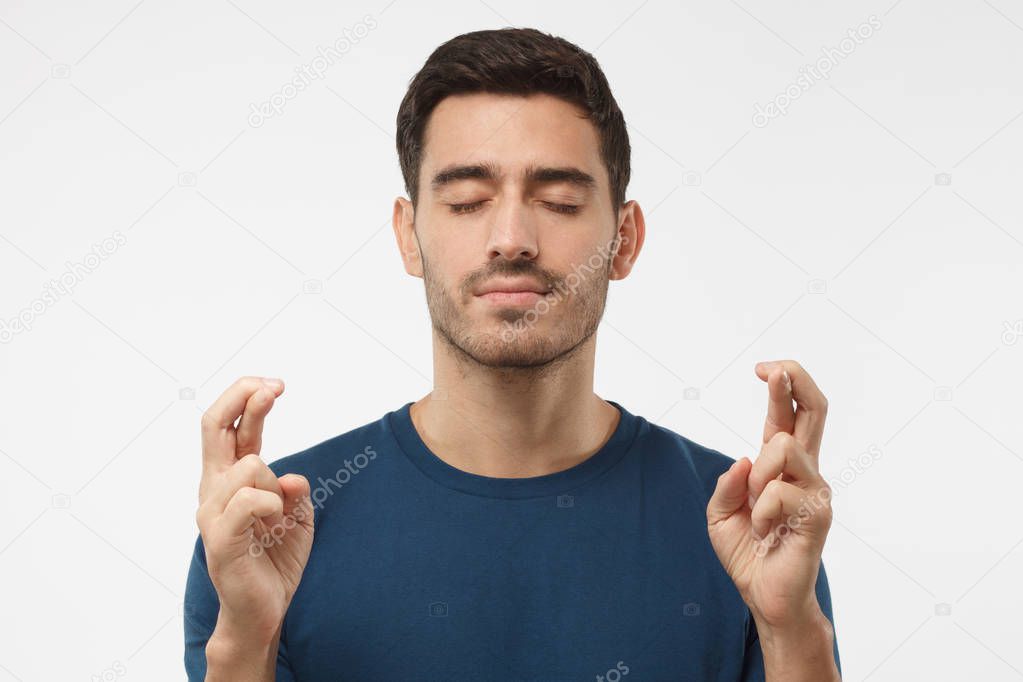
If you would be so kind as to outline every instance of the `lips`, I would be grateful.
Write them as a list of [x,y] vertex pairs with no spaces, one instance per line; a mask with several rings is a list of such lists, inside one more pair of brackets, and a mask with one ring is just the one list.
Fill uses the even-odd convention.
[[475,294],[477,298],[488,303],[500,306],[507,306],[524,307],[533,305],[551,290],[537,280],[526,277],[516,278],[495,278],[483,284]]
[[543,294],[531,291],[513,291],[509,292],[499,291],[495,291],[479,295],[477,298],[493,304],[505,306],[530,306],[542,299]]
[[531,293],[539,295],[543,295],[551,291],[541,283],[531,278],[497,278],[487,282],[476,291],[474,295],[481,296],[492,294],[526,294]]

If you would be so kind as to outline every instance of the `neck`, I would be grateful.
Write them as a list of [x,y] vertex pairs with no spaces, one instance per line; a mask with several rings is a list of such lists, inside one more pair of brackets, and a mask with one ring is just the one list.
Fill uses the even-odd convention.
[[599,450],[616,429],[619,417],[617,409],[593,393],[595,334],[564,355],[543,366],[527,368],[497,368],[480,365],[451,346],[434,332],[434,390],[410,407],[414,427],[429,449],[445,462],[466,472],[489,477],[512,478],[539,476],[567,469],[583,461]]

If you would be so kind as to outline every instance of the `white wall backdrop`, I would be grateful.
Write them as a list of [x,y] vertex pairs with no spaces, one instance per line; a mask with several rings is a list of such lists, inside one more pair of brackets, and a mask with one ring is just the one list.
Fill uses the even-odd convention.
[[[47,2],[0,1],[0,582],[0,680],[182,680],[182,602],[195,529],[201,410],[244,373],[283,377],[288,387],[268,420],[263,457],[271,461],[378,418],[430,389],[429,327],[421,281],[404,275],[389,227],[392,202],[403,191],[394,145],[394,115],[409,80],[436,45],[462,32],[513,25],[536,27],[574,41],[601,61],[630,126],[634,172],[628,194],[646,209],[649,237],[634,275],[613,285],[599,337],[597,391],[634,412],[735,457],[757,453],[767,393],[751,369],[758,359],[795,358],[809,370],[831,402],[821,461],[835,489],[836,518],[826,551],[846,680],[1015,680],[1023,678],[1020,483],[1023,467],[1020,373],[1023,368],[1023,6],[1011,0],[898,0],[812,3],[632,1],[596,4],[490,0],[437,3],[385,0],[291,4],[262,0]],[[283,88],[302,68],[319,70],[304,91]],[[340,40],[344,49],[325,64],[320,52]]]

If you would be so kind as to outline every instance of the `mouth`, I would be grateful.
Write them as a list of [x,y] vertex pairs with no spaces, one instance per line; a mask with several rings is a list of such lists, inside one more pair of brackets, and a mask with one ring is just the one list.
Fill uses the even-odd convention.
[[492,281],[485,284],[475,293],[476,297],[490,304],[505,306],[528,306],[534,304],[547,294],[549,290],[536,280],[525,278],[518,278],[514,279],[501,279]]
[[525,290],[517,291],[494,291],[477,295],[478,298],[492,304],[508,306],[528,306],[533,304],[543,298],[544,294],[533,291]]

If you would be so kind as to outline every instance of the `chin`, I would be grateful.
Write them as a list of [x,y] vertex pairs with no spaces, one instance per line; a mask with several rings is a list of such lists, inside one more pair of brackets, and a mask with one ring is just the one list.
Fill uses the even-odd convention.
[[436,295],[428,298],[432,325],[442,342],[459,357],[475,365],[500,370],[545,370],[563,362],[574,355],[596,331],[602,310],[595,306],[563,307],[538,316],[514,307],[498,307],[484,312],[456,305],[450,297]]
[[557,339],[533,329],[512,335],[502,334],[500,326],[491,331],[465,334],[455,340],[447,338],[460,352],[480,365],[497,369],[536,368],[546,366],[563,355],[575,345],[564,339]]
[[564,352],[565,348],[547,335],[539,334],[533,330],[511,336],[499,332],[470,337],[463,350],[481,364],[493,367],[536,367],[548,364]]

